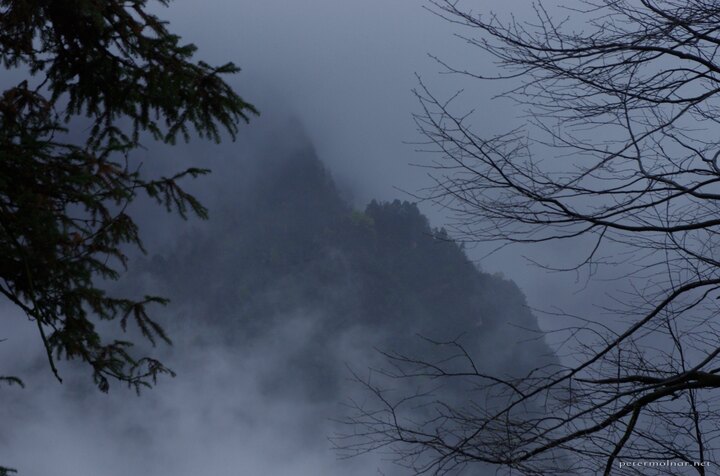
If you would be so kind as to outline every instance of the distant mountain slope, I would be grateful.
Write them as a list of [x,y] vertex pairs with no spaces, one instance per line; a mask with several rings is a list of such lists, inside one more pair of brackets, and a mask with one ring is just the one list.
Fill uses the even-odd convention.
[[[363,376],[385,363],[376,348],[436,359],[438,350],[416,334],[440,340],[460,337],[482,372],[519,375],[554,360],[520,291],[512,282],[480,272],[441,230],[433,230],[415,205],[406,202],[372,203],[358,211],[348,204],[309,145],[287,152],[288,138],[282,134],[273,149],[251,160],[229,161],[215,180],[216,203],[208,203],[212,219],[167,245],[180,229],[159,220],[144,229],[155,231],[165,251],[131,266],[132,274],[120,284],[122,295],[160,294],[173,299],[169,307],[152,309],[176,344],[154,348],[140,338],[138,353],[158,357],[177,372],[177,378],[159,379],[158,386],[135,399],[132,391],[115,384],[108,395],[96,391],[84,367],[65,362],[61,370],[65,384],[59,385],[49,373],[42,349],[27,348],[23,335],[3,344],[10,367],[27,376],[25,390],[14,388],[0,391],[0,417],[6,424],[0,439],[0,451],[21,475],[182,475],[363,476],[371,474],[402,476],[413,474],[386,461],[385,453],[339,461],[326,437],[349,429],[334,422],[353,413],[339,402],[371,400],[359,385],[348,381],[348,365]],[[470,384],[440,388],[432,396],[462,407],[482,395]],[[415,392],[414,382],[382,381],[403,395]],[[496,469],[474,466],[470,475],[494,475]],[[411,418],[425,418],[429,409],[409,409]],[[139,333],[132,324],[127,332]],[[106,328],[118,331],[113,322]]]
[[362,366],[378,358],[372,347],[426,355],[431,351],[417,334],[438,340],[461,338],[481,368],[500,374],[522,374],[542,363],[553,360],[519,289],[511,282],[479,271],[443,230],[432,229],[416,205],[406,202],[370,203],[364,211],[353,210],[341,197],[327,171],[309,146],[294,153],[269,157],[243,178],[237,200],[227,200],[228,206],[214,214],[207,230],[187,235],[175,249],[145,266],[165,288],[163,292],[173,300],[173,309],[186,308],[194,322],[221,329],[228,346],[248,346],[268,338],[290,323],[302,323],[303,332],[276,369],[266,374],[268,395],[280,395],[301,390],[311,397],[337,400],[339,384],[347,374],[346,363]]

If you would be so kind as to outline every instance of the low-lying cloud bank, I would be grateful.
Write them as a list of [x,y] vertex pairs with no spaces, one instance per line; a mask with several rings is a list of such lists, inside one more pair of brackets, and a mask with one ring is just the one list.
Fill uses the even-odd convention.
[[142,474],[151,476],[230,475],[329,475],[406,474],[376,455],[340,461],[326,438],[339,429],[332,419],[343,416],[343,401],[364,396],[348,378],[347,365],[359,371],[382,363],[376,348],[426,355],[430,351],[417,334],[440,340],[461,338],[480,368],[501,375],[518,375],[553,359],[518,288],[511,282],[480,272],[441,230],[431,228],[416,206],[406,202],[372,203],[363,211],[349,205],[308,143],[294,131],[281,130],[277,134],[295,135],[293,140],[279,140],[255,149],[256,158],[225,169],[214,180],[210,223],[154,230],[173,244],[136,263],[122,290],[134,294],[161,294],[173,299],[170,308],[158,312],[175,343],[172,348],[147,349],[160,355],[179,377],[165,380],[139,398],[117,385],[106,396],[91,388],[86,370],[64,365],[65,385],[50,379],[39,349],[23,348],[22,342],[34,336],[12,333],[4,346],[5,372],[14,371],[27,378],[26,390],[2,388],[0,412],[4,423],[0,439],[0,462],[16,467],[22,476],[53,474],[57,476]]

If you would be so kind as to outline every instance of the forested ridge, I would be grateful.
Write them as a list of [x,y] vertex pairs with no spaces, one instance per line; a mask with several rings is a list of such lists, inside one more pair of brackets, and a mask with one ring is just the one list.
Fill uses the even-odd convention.
[[[362,210],[354,209],[342,196],[333,179],[308,143],[291,151],[276,152],[262,159],[256,169],[246,171],[235,200],[225,196],[228,204],[212,215],[209,227],[185,235],[171,252],[155,256],[143,266],[164,288],[160,291],[171,298],[174,308],[209,327],[220,328],[227,345],[242,347],[269,336],[287,320],[308,320],[310,328],[277,375],[267,375],[268,391],[281,394],[301,388],[315,398],[337,400],[337,383],[347,376],[346,363],[357,368],[380,357],[373,349],[410,354],[428,352],[428,343],[419,336],[439,341],[459,339],[481,368],[521,375],[543,362],[553,360],[523,295],[513,282],[480,271],[460,245],[452,241],[444,229],[433,228],[415,204],[406,201],[372,202]],[[353,345],[369,360],[354,362],[336,356],[338,346]]]
[[[327,439],[352,429],[340,422],[353,414],[353,403],[367,400],[366,390],[352,375],[364,378],[389,365],[382,351],[432,359],[445,357],[453,349],[439,348],[419,336],[441,341],[459,338],[483,373],[518,376],[555,360],[520,290],[511,281],[481,271],[442,229],[434,229],[415,204],[399,200],[358,206],[334,180],[307,140],[288,140],[237,164],[237,169],[203,178],[202,188],[216,192],[203,197],[211,213],[208,221],[187,224],[180,232],[160,219],[145,224],[148,255],[133,257],[127,278],[120,281],[116,291],[133,296],[152,292],[171,299],[155,316],[174,343],[155,347],[134,338],[138,330],[128,326],[129,338],[136,340],[140,352],[162,359],[178,376],[159,380],[159,388],[142,392],[141,399],[122,387],[108,395],[93,390],[83,366],[67,362],[62,367],[65,383],[59,386],[44,373],[42,355],[29,360],[19,369],[33,377],[25,390],[6,391],[1,414],[9,424],[8,461],[21,475],[52,464],[52,459],[32,461],[30,442],[51,447],[53,455],[72,454],[80,446],[116,463],[116,471],[166,474],[171,469],[181,475],[205,461],[208,453],[220,455],[217,464],[229,471],[287,470],[291,474],[367,474],[380,468],[385,475],[407,475],[407,471],[372,457],[338,461]],[[433,395],[458,404],[474,401],[480,394],[471,387],[452,384],[433,389]],[[418,390],[412,382],[385,378],[381,385],[403,392]],[[272,444],[288,448],[285,459],[263,456]],[[80,472],[95,470],[93,461],[76,460]]]

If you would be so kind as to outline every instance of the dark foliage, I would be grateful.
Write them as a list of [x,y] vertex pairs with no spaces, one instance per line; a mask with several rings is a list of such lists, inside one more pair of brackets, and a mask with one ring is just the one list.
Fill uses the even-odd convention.
[[92,368],[94,381],[102,391],[107,391],[113,378],[137,389],[151,384],[159,374],[173,373],[157,360],[136,356],[131,351],[132,341],[105,339],[95,327],[100,320],[117,320],[123,330],[133,323],[152,344],[170,339],[147,312],[148,306],[168,302],[157,296],[130,299],[108,295],[101,282],[120,278],[128,247],[142,248],[138,227],[125,208],[142,193],[185,218],[189,213],[205,218],[206,208],[179,186],[179,180],[208,173],[206,169],[190,168],[169,177],[148,178],[133,159],[132,152],[140,146],[140,137],[173,144],[178,136],[187,139],[193,129],[202,137],[220,140],[223,129],[234,136],[239,123],[257,112],[220,78],[239,71],[231,62],[217,67],[192,60],[196,48],[170,32],[164,22],[149,12],[147,0],[115,1],[24,1],[0,0],[0,60],[6,70],[17,69],[28,77],[0,95],[0,292],[24,312],[37,328],[53,372],[60,379],[56,363],[58,359],[80,359]]

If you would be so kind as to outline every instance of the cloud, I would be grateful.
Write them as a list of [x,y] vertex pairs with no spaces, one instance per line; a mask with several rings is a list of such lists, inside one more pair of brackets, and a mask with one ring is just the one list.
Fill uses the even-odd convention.
[[[233,475],[368,475],[383,467],[386,474],[393,474],[380,455],[340,462],[325,438],[337,428],[328,420],[342,410],[338,403],[353,391],[342,375],[346,361],[361,369],[378,360],[371,346],[392,343],[387,326],[366,324],[328,331],[337,315],[328,310],[348,308],[340,318],[361,314],[352,307],[364,299],[352,272],[339,279],[348,258],[342,250],[314,257],[319,266],[333,271],[320,296],[308,297],[315,286],[303,273],[319,273],[315,267],[299,267],[283,282],[279,270],[264,277],[275,282],[255,286],[241,266],[257,266],[256,253],[273,251],[246,247],[271,242],[242,234],[257,232],[253,210],[265,210],[257,195],[259,182],[272,199],[288,185],[262,181],[265,170],[288,166],[282,158],[309,143],[328,166],[343,195],[360,211],[370,199],[391,200],[429,185],[426,170],[407,165],[425,160],[410,143],[419,140],[410,114],[417,106],[411,90],[417,85],[414,72],[449,92],[435,73],[441,68],[427,57],[428,51],[450,60],[467,61],[467,51],[451,36],[452,28],[422,9],[419,2],[348,2],[226,1],[197,2],[178,0],[161,13],[184,38],[200,45],[199,56],[212,62],[236,61],[245,71],[232,81],[238,91],[261,110],[262,116],[243,129],[237,142],[215,145],[197,141],[171,148],[152,145],[135,156],[149,173],[164,174],[189,165],[208,166],[214,173],[189,185],[211,209],[210,223],[185,222],[141,201],[131,210],[139,219],[150,256],[122,285],[124,292],[169,294],[175,301],[164,317],[176,344],[170,349],[147,349],[165,358],[178,375],[139,397],[118,385],[106,396],[91,388],[87,370],[68,363],[61,367],[66,382],[60,386],[51,376],[32,326],[20,316],[8,316],[7,341],[0,345],[4,373],[17,373],[27,381],[28,389],[1,389],[0,463],[19,467],[21,476],[47,475],[66,476],[143,474],[148,476]],[[478,345],[503,344],[504,353],[489,353],[484,364],[506,371],[535,355],[506,344],[517,336],[505,326],[490,337],[475,333]],[[506,117],[504,110],[483,103],[481,126],[501,128]],[[500,303],[494,307],[503,320],[521,312],[525,303],[519,297],[503,315]],[[433,223],[443,223],[442,211],[422,205]],[[493,265],[516,278],[519,265]],[[243,307],[243,292],[251,292],[254,307]],[[294,215],[271,215],[267,226]],[[397,341],[409,341],[414,331],[409,329]],[[513,285],[506,283],[508,295],[519,296]],[[391,316],[406,324],[412,316]],[[222,315],[223,325],[208,323]],[[323,226],[321,212],[313,226]],[[290,204],[306,198],[291,195]],[[382,299],[392,300],[397,294],[387,293]]]

